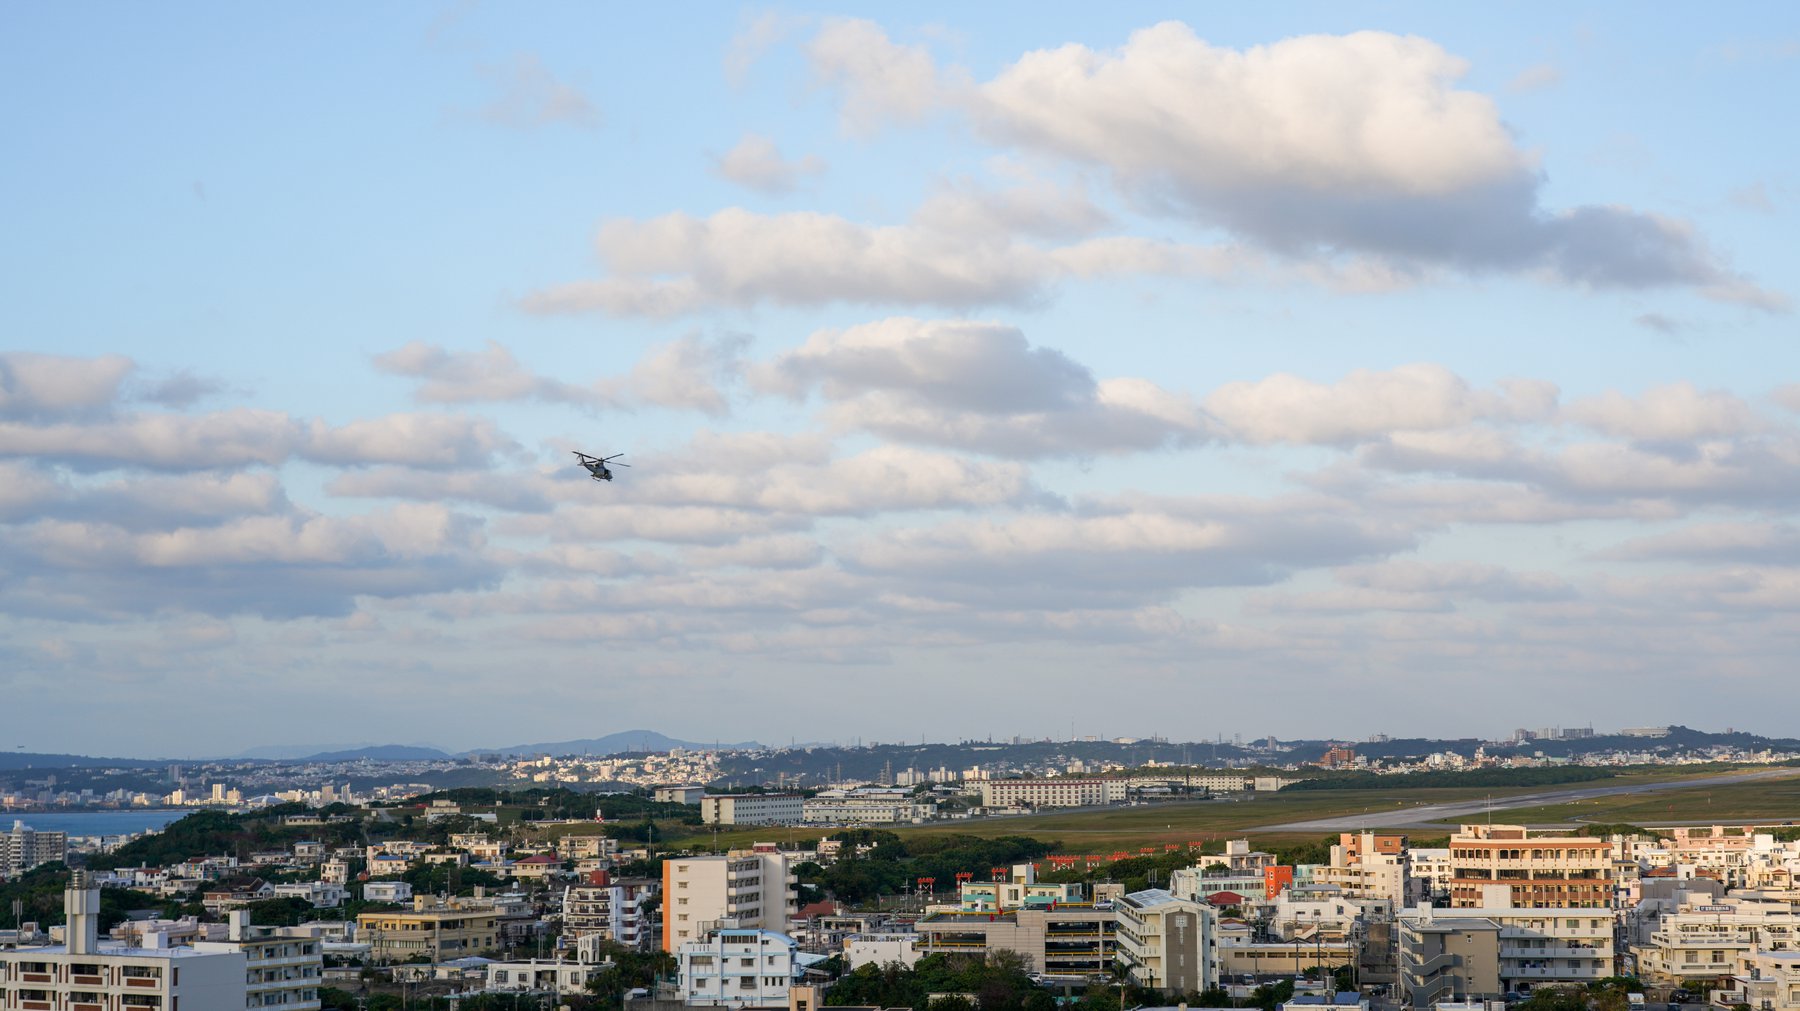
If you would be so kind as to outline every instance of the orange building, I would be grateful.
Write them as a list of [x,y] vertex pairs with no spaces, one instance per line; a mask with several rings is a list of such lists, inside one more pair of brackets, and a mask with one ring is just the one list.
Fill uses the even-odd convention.
[[1293,884],[1294,874],[1294,868],[1290,865],[1273,865],[1264,868],[1265,898],[1272,900],[1276,898],[1287,888]]
[[1482,908],[1502,905],[1494,900],[1499,889],[1505,888],[1513,908],[1607,908],[1611,899],[1611,846],[1606,840],[1583,836],[1531,835],[1525,827],[1513,825],[1464,825],[1450,843],[1452,864],[1451,899],[1452,908]]

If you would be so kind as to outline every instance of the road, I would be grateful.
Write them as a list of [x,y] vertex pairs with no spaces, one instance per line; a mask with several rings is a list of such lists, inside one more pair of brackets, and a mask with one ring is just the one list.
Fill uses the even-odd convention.
[[1776,769],[1749,773],[1738,773],[1664,782],[1557,790],[1498,798],[1411,807],[1390,814],[1381,809],[1372,809],[1366,813],[1264,826],[1247,831],[1257,832],[1300,831],[1354,831],[1366,828],[1438,828],[1440,823],[1512,809],[1544,806],[1612,796],[1642,794],[1689,789],[1800,775],[1800,769]]

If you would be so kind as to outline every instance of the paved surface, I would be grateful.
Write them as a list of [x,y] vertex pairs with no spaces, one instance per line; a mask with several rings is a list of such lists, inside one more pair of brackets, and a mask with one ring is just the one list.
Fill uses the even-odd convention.
[[1251,831],[1355,831],[1366,828],[1437,828],[1439,823],[1513,809],[1562,804],[1603,797],[1653,793],[1800,776],[1800,769],[1783,768],[1749,773],[1723,774],[1709,777],[1656,783],[1575,788],[1489,799],[1419,806],[1401,809],[1372,808],[1361,814],[1262,826]]

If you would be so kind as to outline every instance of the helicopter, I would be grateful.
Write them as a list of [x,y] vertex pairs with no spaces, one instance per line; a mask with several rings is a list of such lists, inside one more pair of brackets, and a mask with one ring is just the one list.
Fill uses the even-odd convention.
[[[589,455],[578,451],[572,451],[579,459],[580,465],[588,471],[595,481],[613,481],[613,475],[607,464],[618,459],[625,454],[617,454],[603,458]],[[630,465],[619,463],[613,466],[626,467]]]

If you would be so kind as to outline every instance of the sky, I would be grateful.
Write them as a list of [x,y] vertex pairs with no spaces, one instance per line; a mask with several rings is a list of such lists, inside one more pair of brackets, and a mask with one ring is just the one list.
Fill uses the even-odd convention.
[[[423,743],[459,750],[650,728],[691,740],[874,741],[1025,736],[1503,736],[1516,727],[1662,725],[1800,735],[1800,350],[1796,343],[1800,7],[1756,2],[1697,10],[1625,4],[992,4],[823,7],[587,4],[12,5],[0,10],[0,188],[0,748],[178,758],[289,744]],[[610,484],[578,469],[575,452],[625,454]]]

